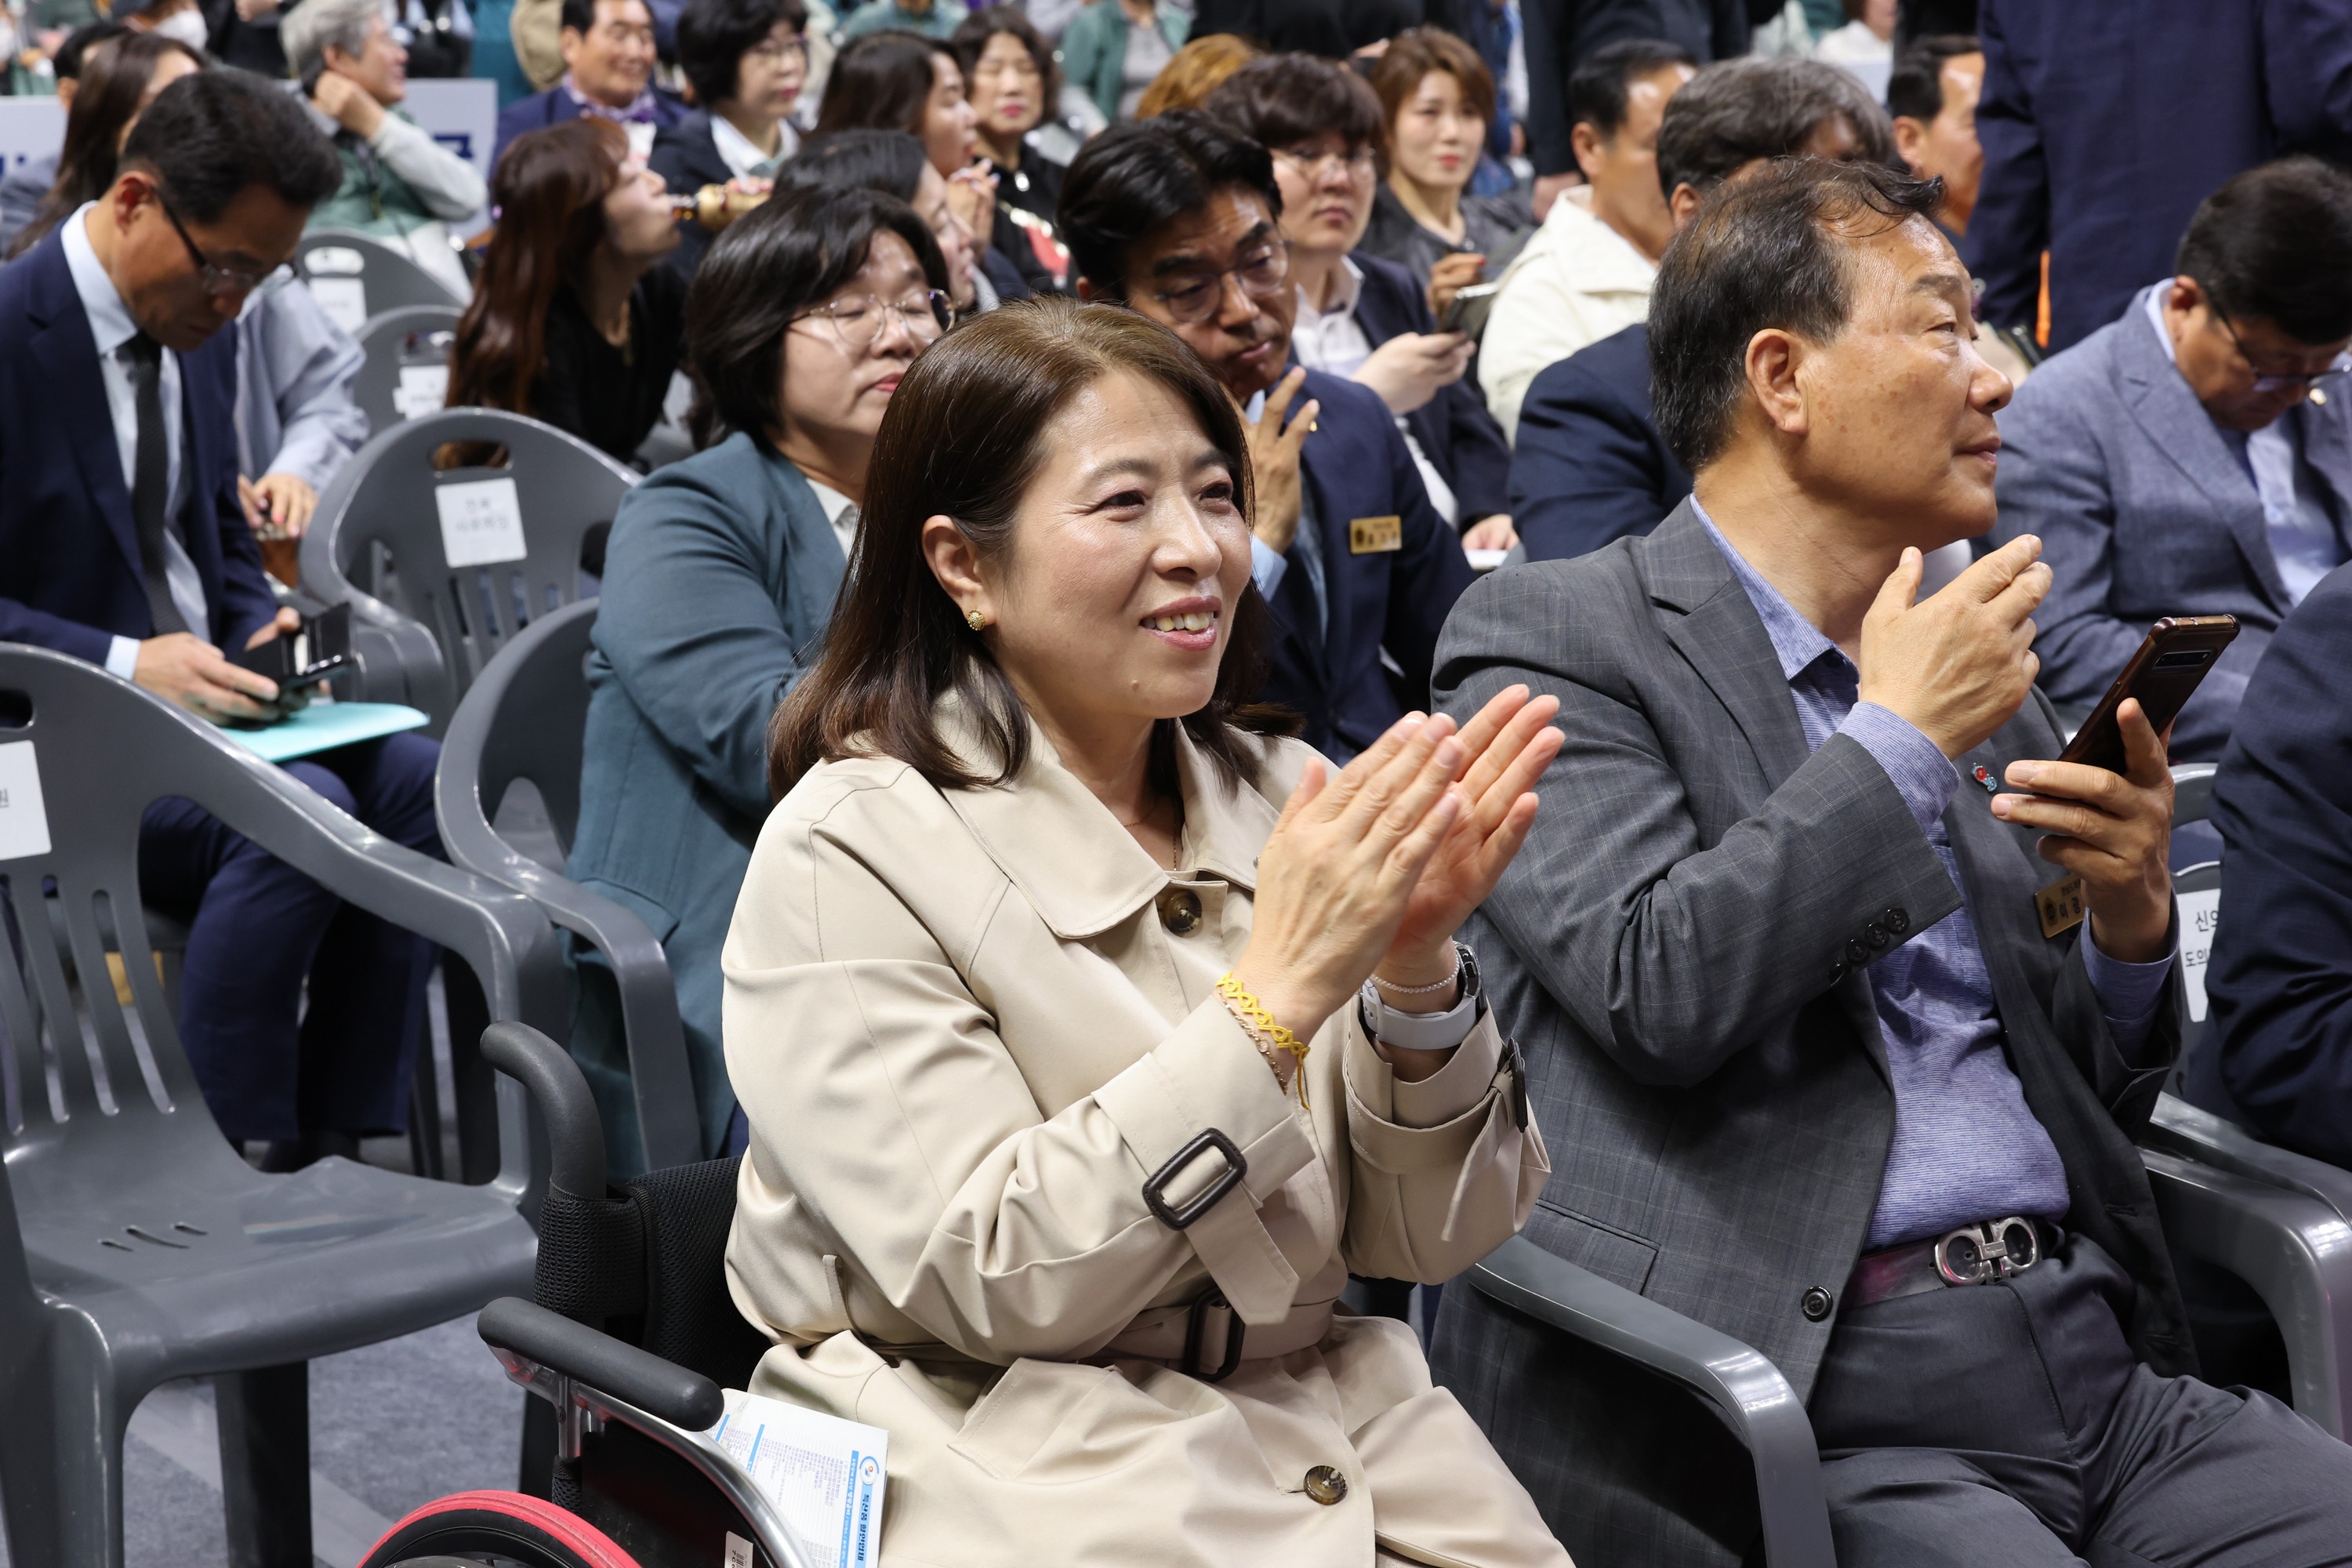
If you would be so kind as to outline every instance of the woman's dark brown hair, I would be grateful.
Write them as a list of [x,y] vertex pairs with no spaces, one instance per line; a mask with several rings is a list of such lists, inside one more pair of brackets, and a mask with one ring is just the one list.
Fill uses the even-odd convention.
[[629,144],[619,124],[599,117],[585,117],[522,134],[508,145],[493,174],[489,194],[497,225],[473,297],[457,329],[447,387],[446,406],[483,406],[530,415],[533,385],[544,366],[546,318],[560,287],[577,285],[606,229],[602,203],[621,178]]
[[[941,789],[999,784],[1022,772],[1030,749],[1030,721],[1012,685],[933,574],[919,541],[929,517],[952,516],[984,559],[1002,558],[1024,493],[1043,464],[1045,426],[1079,392],[1108,374],[1135,374],[1171,391],[1227,461],[1245,518],[1253,509],[1245,435],[1229,398],[1171,330],[1121,308],[1045,295],[1008,305],[960,326],[918,358],[891,398],[878,433],[856,549],[819,659],[779,710],[771,727],[769,780],[778,798],[819,763],[853,756],[898,757]],[[1153,747],[1155,784],[1171,784],[1175,723],[1231,776],[1255,783],[1260,753],[1240,732],[1280,730],[1276,715],[1252,708],[1270,616],[1254,584],[1242,592],[1210,702],[1180,721],[1162,721]],[[979,773],[961,763],[939,731],[935,704],[950,689],[959,694],[996,767]]]
[[26,252],[61,221],[85,204],[100,196],[114,184],[124,131],[140,111],[159,60],[176,53],[200,68],[205,64],[201,54],[178,40],[151,32],[122,36],[85,57],[60,154],[57,177],[33,218],[8,248],[10,258]]
[[968,89],[990,39],[999,35],[1013,37],[1027,51],[1041,75],[1040,121],[1054,120],[1061,96],[1062,78],[1055,54],[1017,5],[999,4],[973,9],[948,40],[960,61]]
[[926,105],[935,83],[935,58],[962,71],[956,52],[945,40],[934,39],[903,29],[887,29],[859,37],[839,50],[829,73],[814,134],[856,129],[900,131],[921,136]]
[[1416,93],[1423,80],[1433,72],[1451,75],[1456,79],[1464,104],[1481,124],[1493,121],[1497,98],[1492,72],[1474,48],[1453,34],[1435,27],[1415,26],[1398,34],[1371,68],[1369,79],[1391,137],[1401,108]]

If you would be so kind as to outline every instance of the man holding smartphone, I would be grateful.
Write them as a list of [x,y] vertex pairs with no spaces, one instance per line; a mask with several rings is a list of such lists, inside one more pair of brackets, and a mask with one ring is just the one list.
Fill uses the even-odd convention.
[[[2136,702],[2121,709],[2126,772],[2063,763],[2049,705],[2035,694],[2034,611],[2052,585],[2034,538],[2012,540],[1929,599],[1916,599],[1924,552],[1990,529],[2007,381],[1976,352],[1969,277],[1932,219],[1939,189],[1878,165],[1798,159],[1742,174],[1708,198],[1664,258],[1649,320],[1660,428],[1695,476],[1695,494],[1650,536],[1486,580],[1464,595],[1440,644],[1436,696],[1457,714],[1513,682],[1559,697],[1564,741],[1529,841],[1485,908],[1478,949],[1507,1030],[1523,1046],[1554,1172],[1525,1235],[1561,1257],[1754,1346],[1808,1404],[1841,1564],[1857,1568],[1972,1560],[2037,1568],[2095,1563],[2317,1565],[2352,1553],[2352,1452],[2273,1401],[2201,1384],[2135,1131],[2146,1123],[2179,1044],[2180,1005],[2167,848],[2172,791],[2162,743]],[[1447,1291],[1433,1358],[1580,1561],[1734,1565],[1755,1540],[1753,1469],[1736,1441],[1549,1341],[1545,1330],[1468,1290]]]

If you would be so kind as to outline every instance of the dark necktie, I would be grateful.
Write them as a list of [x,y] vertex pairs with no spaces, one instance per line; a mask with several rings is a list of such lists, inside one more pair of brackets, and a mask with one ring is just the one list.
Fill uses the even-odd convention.
[[168,451],[160,386],[161,345],[142,332],[130,339],[119,352],[135,392],[136,441],[131,493],[132,511],[142,563],[144,584],[156,636],[190,630],[171,595],[167,573],[166,537],[169,487]]

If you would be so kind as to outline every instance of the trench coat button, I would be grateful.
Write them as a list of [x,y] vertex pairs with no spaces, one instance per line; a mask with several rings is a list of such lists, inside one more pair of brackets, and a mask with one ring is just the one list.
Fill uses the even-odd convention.
[[1865,961],[1870,955],[1871,948],[1861,936],[1849,938],[1844,950],[1846,961],[1851,964],[1857,964]]
[[1807,1321],[1819,1322],[1828,1318],[1834,1308],[1834,1300],[1830,1291],[1821,1286],[1813,1286],[1805,1290],[1801,1300],[1801,1309]]
[[1882,923],[1888,931],[1897,937],[1906,934],[1911,927],[1911,922],[1906,911],[1899,908],[1890,908],[1881,916]]
[[1160,894],[1156,901],[1160,916],[1166,929],[1178,937],[1189,935],[1200,926],[1202,920],[1202,906],[1198,897],[1191,889],[1171,888]]
[[1328,1506],[1336,1505],[1344,1500],[1349,1490],[1349,1483],[1344,1474],[1335,1468],[1326,1465],[1318,1465],[1307,1471],[1304,1480],[1304,1488],[1307,1496],[1318,1504]]

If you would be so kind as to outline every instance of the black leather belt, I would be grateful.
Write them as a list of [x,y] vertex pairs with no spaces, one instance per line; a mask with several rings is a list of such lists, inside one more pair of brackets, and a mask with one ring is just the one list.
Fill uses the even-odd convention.
[[2034,1266],[2057,1247],[2061,1233],[2047,1222],[2026,1216],[1972,1223],[1937,1237],[1868,1252],[1859,1258],[1846,1282],[1843,1303],[1848,1309],[1950,1287],[1998,1283]]

